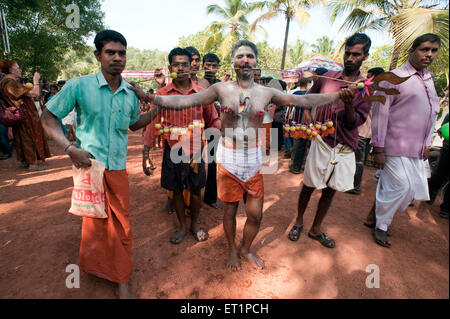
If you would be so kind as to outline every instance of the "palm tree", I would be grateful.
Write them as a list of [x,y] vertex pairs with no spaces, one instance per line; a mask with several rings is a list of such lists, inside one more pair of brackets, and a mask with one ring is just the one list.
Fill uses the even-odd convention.
[[395,69],[399,61],[405,60],[408,48],[410,48],[415,38],[425,33],[435,33],[441,37],[441,49],[434,67],[441,68],[446,64],[448,69],[448,50],[449,28],[449,20],[448,3],[443,6],[443,1],[435,0],[333,0],[329,2],[329,6],[332,10],[331,21],[334,22],[336,18],[350,11],[343,24],[339,29],[355,32],[360,32],[368,30],[387,31],[392,37],[394,41],[394,49],[392,55],[390,66],[390,70]]
[[[222,21],[215,21],[206,28],[205,50],[207,51],[216,44],[218,44],[218,53],[222,59],[230,55],[232,45],[239,40],[246,38],[250,40],[254,37],[250,33],[250,24],[247,19],[247,15],[255,9],[255,7],[241,0],[224,0],[224,6],[213,4],[207,6],[207,14],[214,14],[221,18]],[[264,28],[258,28],[258,30],[265,34]]]
[[322,36],[322,37],[316,40],[316,43],[311,45],[313,53],[323,56],[327,57],[331,57],[333,53],[334,49],[334,41],[330,39],[326,36]]
[[308,9],[313,5],[320,2],[326,5],[326,0],[275,0],[273,1],[267,1],[257,2],[252,5],[262,10],[262,9],[266,8],[268,11],[258,17],[252,25],[252,30],[255,30],[258,23],[265,20],[269,20],[279,15],[283,15],[286,20],[286,25],[284,42],[281,66],[282,71],[284,68],[286,55],[290,22],[294,19],[302,25],[306,24],[309,20],[310,16],[308,12],[304,8]]

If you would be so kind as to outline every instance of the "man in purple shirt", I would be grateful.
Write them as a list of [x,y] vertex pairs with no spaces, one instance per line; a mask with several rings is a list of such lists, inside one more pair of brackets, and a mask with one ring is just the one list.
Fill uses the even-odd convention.
[[399,95],[387,95],[380,91],[375,94],[386,96],[385,104],[373,103],[372,134],[371,144],[374,148],[374,160],[375,166],[381,169],[379,181],[377,187],[375,205],[376,225],[373,233],[375,241],[382,246],[390,247],[390,243],[387,238],[387,231],[397,210],[404,211],[413,200],[422,201],[429,201],[427,179],[424,161],[428,159],[428,155],[432,140],[432,132],[436,118],[440,108],[439,101],[434,85],[432,75],[427,69],[437,55],[440,44],[440,37],[434,34],[425,34],[415,39],[409,53],[409,60],[402,66],[391,72],[401,77],[411,77],[400,85],[395,85],[385,82],[379,84],[384,87],[397,89],[400,93]]
[[[306,161],[303,182],[303,187],[299,195],[297,219],[288,236],[290,240],[297,241],[303,228],[303,216],[314,189],[323,189],[313,224],[308,233],[309,237],[320,242],[324,247],[335,248],[335,241],[321,231],[321,225],[326,215],[336,191],[344,192],[353,189],[353,177],[356,169],[355,158],[355,151],[358,146],[358,127],[364,123],[370,110],[370,104],[363,101],[361,95],[359,94],[344,100],[335,102],[323,111],[316,110],[315,120],[322,122],[332,119],[335,129],[335,133],[322,138],[318,135],[316,140],[311,142],[311,146]],[[344,58],[344,71],[330,71],[324,74],[325,76],[352,82],[364,80],[360,72],[361,65],[368,57],[371,44],[371,40],[366,34],[357,33],[346,40]],[[307,93],[324,93],[338,91],[347,85],[342,82],[324,78],[319,78]]]

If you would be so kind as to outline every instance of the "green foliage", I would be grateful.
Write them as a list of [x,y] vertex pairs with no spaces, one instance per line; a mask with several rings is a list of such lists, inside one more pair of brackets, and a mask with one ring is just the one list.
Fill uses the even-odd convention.
[[337,17],[344,14],[348,14],[340,30],[346,30],[352,33],[357,32],[363,32],[369,30],[388,32],[394,40],[394,48],[389,69],[393,69],[407,61],[407,53],[414,39],[425,33],[434,33],[440,36],[442,41],[443,45],[435,63],[435,68],[442,69],[448,66],[448,62],[449,24],[449,20],[448,1],[432,0],[401,1],[393,0],[359,0],[355,1],[343,0],[332,0],[329,4],[331,12],[331,21],[334,22]]
[[[239,40],[245,38],[252,41],[254,36],[250,31],[251,26],[247,19],[247,15],[256,9],[255,5],[249,4],[242,0],[223,0],[224,6],[212,4],[207,7],[207,14],[213,14],[220,18],[220,21],[215,21],[207,27],[204,42],[205,46],[205,50],[210,51],[217,47],[216,54],[224,61],[231,53],[232,45]],[[258,31],[265,33],[264,29],[258,27]]]
[[386,71],[388,71],[393,50],[393,47],[390,45],[385,45],[377,47],[371,48],[369,57],[367,61],[363,64],[364,66],[367,70],[376,67],[381,67]]
[[64,56],[71,50],[75,51],[78,56],[83,56],[88,50],[84,40],[94,32],[104,28],[103,21],[104,14],[101,10],[100,0],[79,0],[75,1],[80,13],[80,22],[78,28],[70,28],[66,27],[66,21],[71,12],[66,12],[66,7],[74,2],[70,0],[34,0],[30,1],[16,0],[4,0],[3,3],[6,13],[11,52],[8,58],[16,60],[22,68],[24,77],[32,77],[34,71],[40,72],[44,78],[50,81],[55,80],[63,66]]
[[304,41],[297,39],[295,43],[295,44],[288,45],[288,50],[287,55],[288,57],[286,65],[286,69],[288,69],[292,68],[296,66],[302,61],[306,58],[307,54],[308,43]]
[[329,37],[327,36],[322,36],[321,38],[317,39],[315,43],[311,45],[312,49],[312,52],[316,55],[318,55],[331,58],[333,54],[335,44],[333,40],[329,39]]

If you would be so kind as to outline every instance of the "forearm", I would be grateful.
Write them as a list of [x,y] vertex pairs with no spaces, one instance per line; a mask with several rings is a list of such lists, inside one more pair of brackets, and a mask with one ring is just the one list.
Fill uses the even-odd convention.
[[155,119],[160,109],[161,108],[157,107],[140,116],[139,120],[128,128],[130,128],[130,130],[135,131],[146,126]]
[[352,126],[356,121],[356,113],[353,105],[351,104],[347,104],[349,105],[345,105],[345,124],[348,126]]
[[48,109],[45,109],[41,117],[41,122],[43,127],[46,132],[60,147],[65,149],[67,146],[71,144],[71,143],[66,137],[63,132],[59,123],[56,116],[51,113]]
[[291,106],[300,107],[306,109],[312,109],[313,107],[331,104],[332,103],[340,98],[340,92],[339,91],[335,92],[326,93],[318,94],[294,95],[281,94],[276,96],[272,99],[273,103],[279,106]]
[[189,95],[174,95],[168,96],[154,95],[151,101],[153,103],[164,108],[169,109],[181,110],[190,108],[195,106],[204,105],[211,103],[212,101],[208,103],[200,97],[199,98],[200,93]]

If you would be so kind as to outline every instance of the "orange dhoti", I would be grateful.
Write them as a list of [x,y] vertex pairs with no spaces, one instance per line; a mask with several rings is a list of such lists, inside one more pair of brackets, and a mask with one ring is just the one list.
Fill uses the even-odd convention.
[[252,197],[260,199],[264,197],[264,188],[263,177],[260,171],[256,172],[250,179],[245,182],[241,180],[232,174],[225,168],[221,164],[217,164],[217,184],[218,196],[222,201],[227,202],[237,202],[243,199],[245,194]]
[[121,170],[111,171],[105,170],[104,174],[105,208],[108,218],[106,219],[83,217],[80,250],[80,267],[85,272],[107,280],[121,284],[128,283],[133,265],[131,259],[132,236],[131,229],[129,212],[130,208],[130,196],[128,178],[126,170]]

